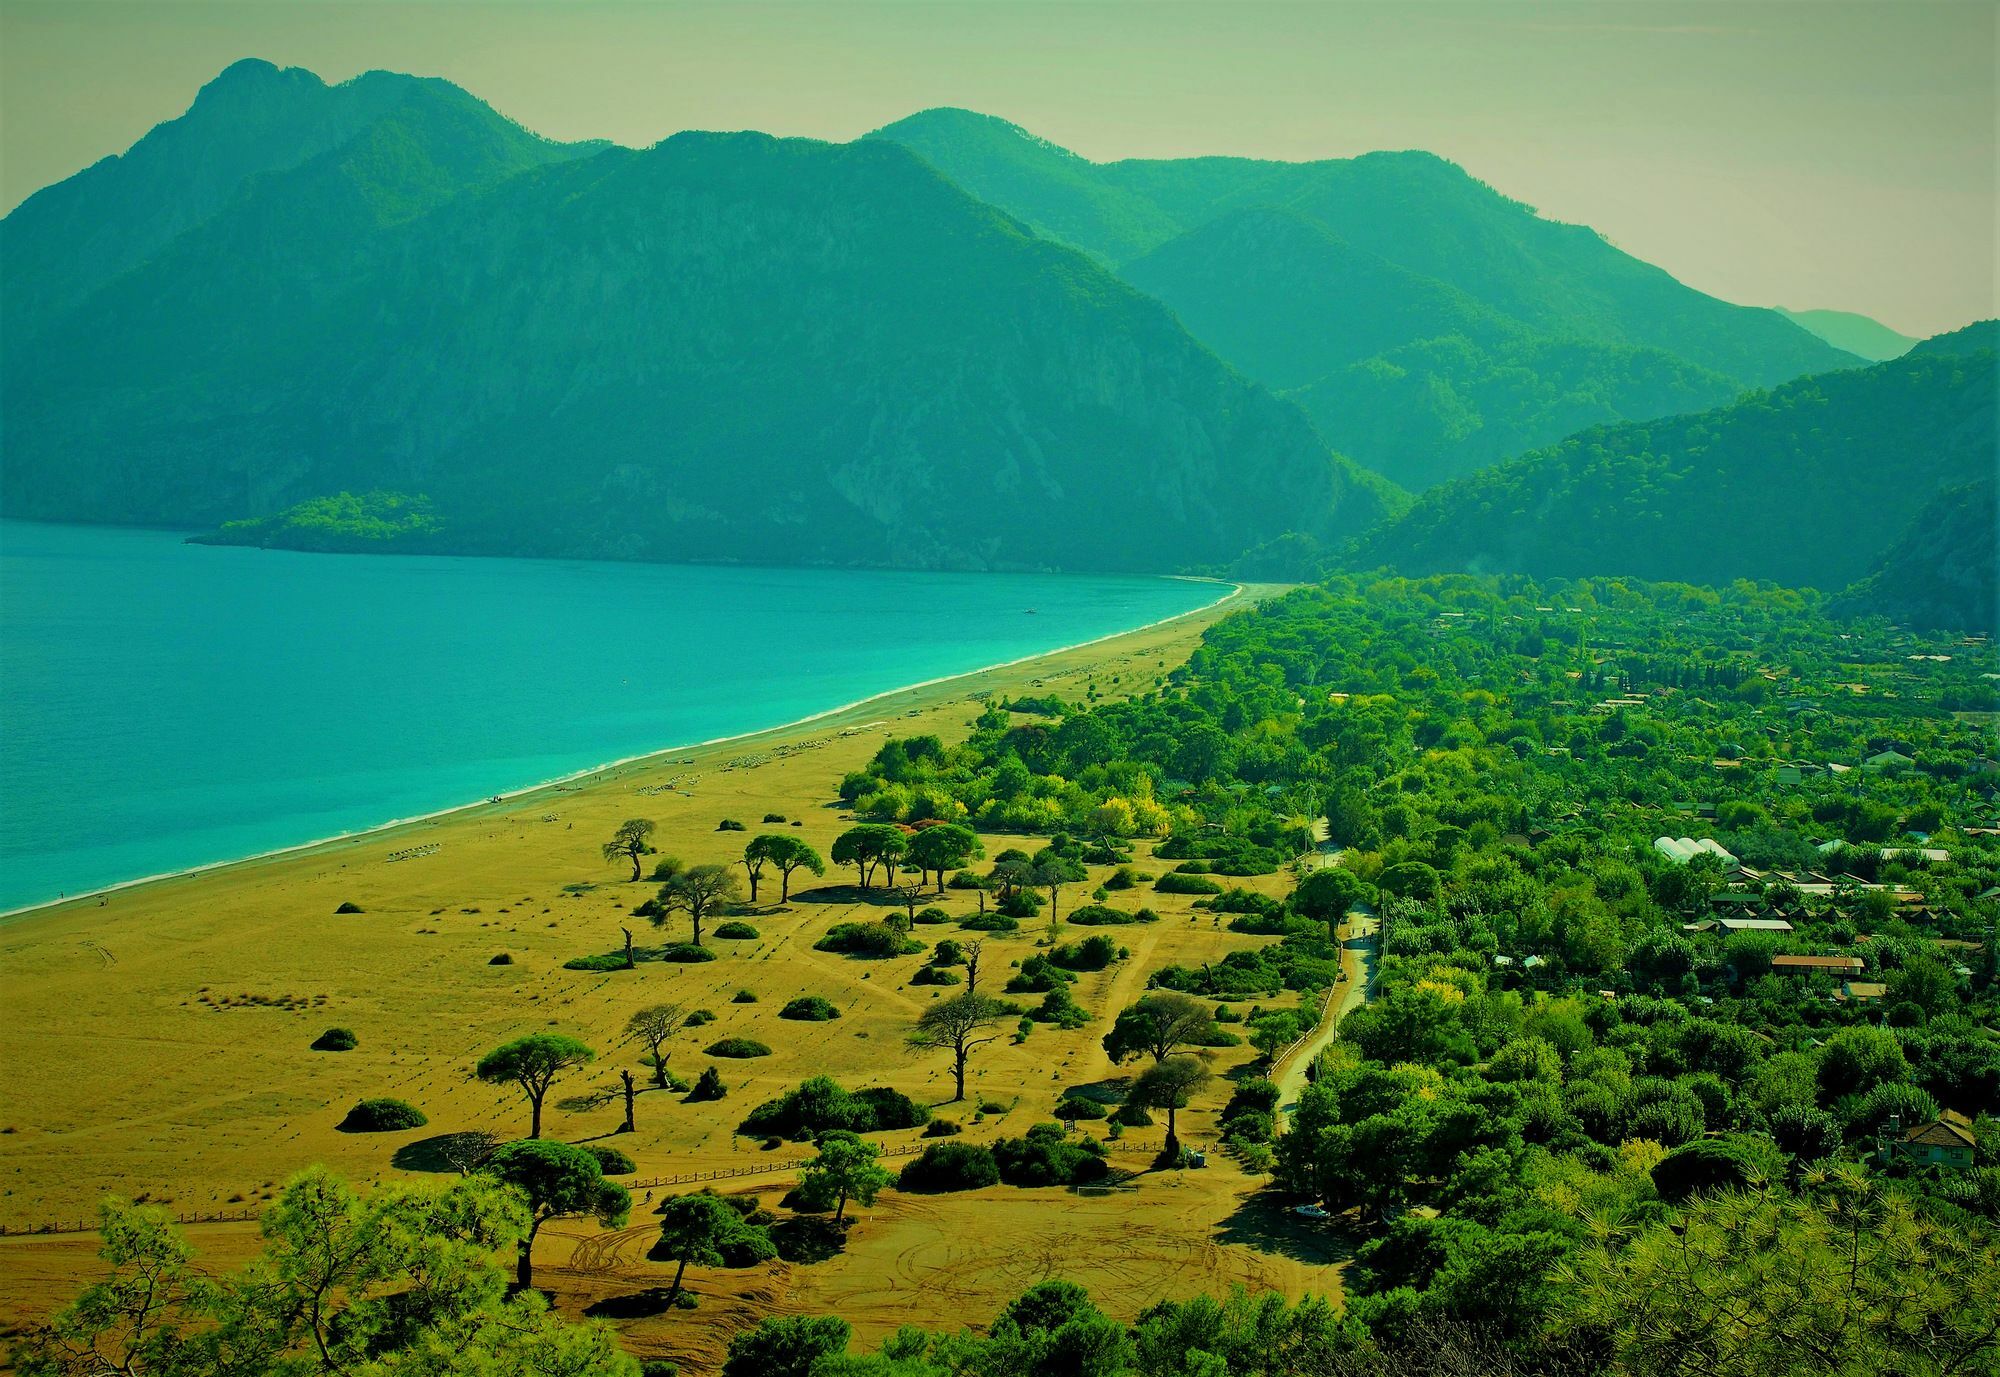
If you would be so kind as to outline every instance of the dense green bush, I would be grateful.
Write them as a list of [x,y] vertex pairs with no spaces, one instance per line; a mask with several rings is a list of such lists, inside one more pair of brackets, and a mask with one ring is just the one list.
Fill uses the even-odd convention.
[[815,945],[816,950],[838,953],[862,959],[882,959],[911,954],[923,950],[922,944],[903,935],[900,931],[886,923],[847,922],[834,925]]
[[771,1049],[765,1043],[746,1037],[737,1036],[722,1039],[708,1046],[705,1050],[708,1055],[721,1058],[740,1059],[758,1058],[771,1055]]
[[840,1018],[840,1010],[828,1000],[818,996],[801,996],[791,1000],[781,1009],[779,1017],[791,1020],[820,1022]]
[[428,1121],[426,1116],[414,1106],[394,1098],[376,1098],[362,1101],[353,1106],[337,1127],[340,1131],[354,1133],[403,1131],[424,1126]]
[[1192,895],[1219,895],[1223,888],[1214,881],[1198,875],[1188,875],[1175,872],[1170,872],[1159,877],[1154,886],[1156,892],[1161,893]]
[[659,950],[658,959],[668,962],[681,963],[697,963],[716,960],[716,954],[707,948],[690,943],[669,945]]
[[802,1140],[830,1130],[844,1130],[857,1133],[918,1127],[929,1121],[929,1110],[898,1091],[885,1087],[872,1087],[850,1092],[827,1076],[812,1077],[776,1099],[757,1105],[743,1120],[738,1130],[754,1136],[772,1134]]
[[719,1100],[726,1096],[726,1087],[716,1067],[711,1066],[704,1069],[686,1096],[687,1102],[694,1103]]
[[959,925],[962,929],[974,931],[1001,932],[1014,932],[1021,926],[1018,920],[1004,914],[990,911],[986,913],[969,915],[959,921]]
[[954,1119],[934,1118],[924,1128],[922,1136],[928,1138],[950,1137],[962,1133],[964,1127]]
[[601,1173],[607,1176],[631,1174],[636,1171],[636,1165],[632,1158],[617,1148],[595,1144],[585,1144],[582,1149],[598,1160]]
[[962,983],[962,977],[954,970],[928,965],[918,969],[911,978],[911,985],[934,986],[948,986]]
[[994,1150],[980,1144],[956,1142],[932,1143],[902,1169],[897,1180],[898,1188],[905,1191],[935,1193],[977,1189],[997,1184],[1002,1178]]
[[311,1050],[335,1052],[343,1052],[356,1049],[359,1041],[351,1030],[336,1027],[325,1030],[311,1045]]
[[1070,1138],[1059,1123],[1034,1124],[1023,1138],[1003,1139],[993,1145],[992,1151],[1001,1179],[1009,1184],[1026,1187],[1081,1184],[1101,1180],[1109,1174],[1102,1145],[1087,1137]]
[[1100,934],[1091,936],[1078,943],[1057,946],[1050,953],[1050,960],[1055,964],[1068,970],[1083,971],[1102,971],[1120,956],[1118,945],[1109,937]]
[[758,938],[761,934],[756,927],[746,922],[732,920],[721,923],[714,929],[713,934],[716,938],[730,940],[749,940]]

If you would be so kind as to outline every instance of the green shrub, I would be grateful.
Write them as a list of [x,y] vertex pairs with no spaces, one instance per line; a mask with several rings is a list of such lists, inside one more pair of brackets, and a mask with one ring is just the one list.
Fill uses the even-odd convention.
[[913,921],[919,925],[939,925],[951,922],[951,915],[945,910],[934,905],[917,911]]
[[659,951],[659,959],[666,962],[687,963],[696,963],[717,960],[715,953],[705,947],[687,943],[669,945]]
[[[570,970],[604,973],[627,969],[627,962],[622,953],[608,953],[572,958],[564,963],[564,968]],[[494,964],[511,964],[511,957],[504,963],[500,962],[499,958],[495,958]]]
[[1214,881],[1201,876],[1170,872],[1160,877],[1155,883],[1155,892],[1163,893],[1191,895],[1219,895],[1222,891],[1221,886]]
[[840,1010],[828,1000],[817,996],[802,996],[789,1001],[780,1012],[780,1018],[801,1021],[828,1021],[840,1017]]
[[730,940],[751,940],[760,937],[760,930],[746,922],[733,920],[721,923],[714,930],[713,934],[716,938]]
[[1651,1178],[1662,1199],[1673,1204],[1683,1203],[1695,1194],[1744,1189],[1755,1181],[1782,1178],[1783,1164],[1774,1147],[1766,1140],[1734,1136],[1722,1138],[1694,1140],[1672,1150],[1652,1168]]
[[356,1049],[358,1040],[353,1032],[346,1028],[327,1028],[310,1046],[312,1050],[334,1052],[343,1052]]
[[1007,982],[1005,988],[1008,993],[1043,993],[1067,984],[1074,979],[1073,975],[1058,966],[1046,956],[1038,953],[1025,959],[1017,971]]
[[1065,1121],[1090,1120],[1103,1120],[1108,1116],[1104,1106],[1089,1099],[1073,1095],[1066,1095],[1057,1105],[1055,1111],[1058,1119]]
[[741,832],[747,830],[745,824],[735,819],[723,819],[718,824],[716,831],[733,832]]
[[849,922],[834,925],[815,945],[816,950],[837,953],[860,959],[882,959],[911,954],[923,950],[922,944],[906,937],[899,931],[886,923]]
[[1022,887],[998,903],[998,911],[1001,915],[1017,919],[1032,918],[1038,914],[1041,906],[1040,897],[1033,891]]
[[699,1027],[714,1022],[716,1018],[714,1011],[704,1008],[700,1008],[689,1014],[686,1020],[686,1027]]
[[732,997],[732,1003],[741,1004],[750,1004],[759,1002],[759,998],[753,991],[746,989],[739,989]]
[[963,1126],[952,1119],[936,1118],[925,1126],[922,1136],[926,1138],[934,1138],[955,1136],[963,1132]]
[[351,902],[343,902],[334,910],[337,915],[361,914],[365,911],[359,906]]
[[1072,925],[1089,927],[1129,925],[1150,920],[1135,914],[1097,904],[1081,906],[1064,917],[1064,921]]
[[426,1116],[414,1106],[394,1098],[376,1098],[362,1101],[353,1106],[338,1126],[339,1131],[352,1133],[401,1131],[424,1126],[428,1121]]
[[588,1144],[582,1149],[598,1160],[601,1171],[606,1176],[631,1174],[636,1171],[636,1165],[632,1158],[617,1148],[599,1145]]
[[1111,938],[1097,933],[1078,943],[1058,946],[1050,953],[1050,960],[1055,964],[1069,970],[1084,971],[1101,971],[1118,958],[1118,948]]
[[958,1142],[941,1142],[928,1145],[922,1153],[903,1168],[897,1179],[898,1189],[910,1192],[938,1193],[976,1189],[997,1184],[1002,1178],[994,1150],[978,1144]]
[[717,1069],[711,1066],[703,1071],[686,1097],[687,1102],[694,1103],[719,1100],[726,1096],[726,1088]]
[[999,1140],[992,1149],[1001,1180],[1013,1185],[1028,1187],[1081,1184],[1103,1179],[1109,1172],[1102,1145],[1088,1138],[1070,1139],[1059,1123],[1034,1124],[1023,1138]]
[[787,821],[786,816],[780,813],[768,812],[762,818],[763,823],[783,823]]
[[771,1049],[766,1045],[748,1037],[730,1037],[719,1040],[704,1049],[708,1055],[721,1058],[742,1059],[757,1058],[771,1055]]
[[969,915],[958,922],[961,929],[975,931],[998,932],[1016,932],[1021,924],[1014,918],[997,912],[986,913]]
[[738,1129],[749,1135],[777,1134],[803,1140],[829,1130],[864,1132],[916,1127],[929,1121],[929,1110],[900,1092],[881,1086],[849,1092],[827,1076],[811,1077],[779,1098],[761,1103],[746,1116]]
[[514,964],[514,959],[510,953],[502,952],[490,958],[488,965],[503,966]]
[[909,982],[913,985],[934,986],[948,986],[962,983],[962,977],[955,971],[934,966],[923,966],[916,971]]

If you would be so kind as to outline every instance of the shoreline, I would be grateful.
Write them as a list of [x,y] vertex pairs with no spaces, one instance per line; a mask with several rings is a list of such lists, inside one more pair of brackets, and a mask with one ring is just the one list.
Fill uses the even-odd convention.
[[484,797],[343,832],[230,858],[173,869],[0,910],[0,927],[8,927],[47,913],[125,892],[378,838],[406,828],[416,828],[481,809],[520,803],[541,795],[611,778],[618,772],[647,767],[677,753],[708,751],[818,726],[901,695],[924,692],[970,678],[997,673],[1168,627],[1187,619],[1212,612],[1243,597],[1252,584],[1186,575],[1161,575],[1179,581],[1217,584],[1229,590],[1211,602],[1147,623],[1011,659],[893,687],[795,719],[696,742],[667,745]]

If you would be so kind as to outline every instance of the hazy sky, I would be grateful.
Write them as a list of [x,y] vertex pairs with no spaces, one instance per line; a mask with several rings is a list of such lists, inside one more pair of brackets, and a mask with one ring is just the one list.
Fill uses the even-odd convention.
[[197,87],[239,56],[308,67],[334,82],[374,67],[447,77],[546,135],[647,144],[681,128],[752,129],[844,140],[923,107],[958,104],[1003,116],[1094,159],[1222,153],[1301,159],[1410,147],[1434,150],[1554,218],[1586,223],[1699,288],[1739,302],[1857,309],[1916,335],[1994,314],[1996,6],[1990,0],[1669,4],[1614,0],[1585,4],[1172,0],[824,0],[800,4],[405,0],[0,1],[0,204],[11,205],[184,111]]

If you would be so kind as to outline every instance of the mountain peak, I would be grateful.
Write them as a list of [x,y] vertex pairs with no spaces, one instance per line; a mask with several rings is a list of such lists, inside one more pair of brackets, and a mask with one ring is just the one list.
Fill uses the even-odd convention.
[[901,142],[906,140],[977,139],[984,141],[1019,141],[1047,154],[1086,163],[1081,156],[1004,118],[958,107],[934,107],[918,112],[873,131],[868,137]]
[[323,89],[325,84],[314,72],[300,67],[281,68],[266,59],[247,57],[233,62],[200,88],[193,105],[198,108],[205,102],[232,98],[245,94],[284,90]]

